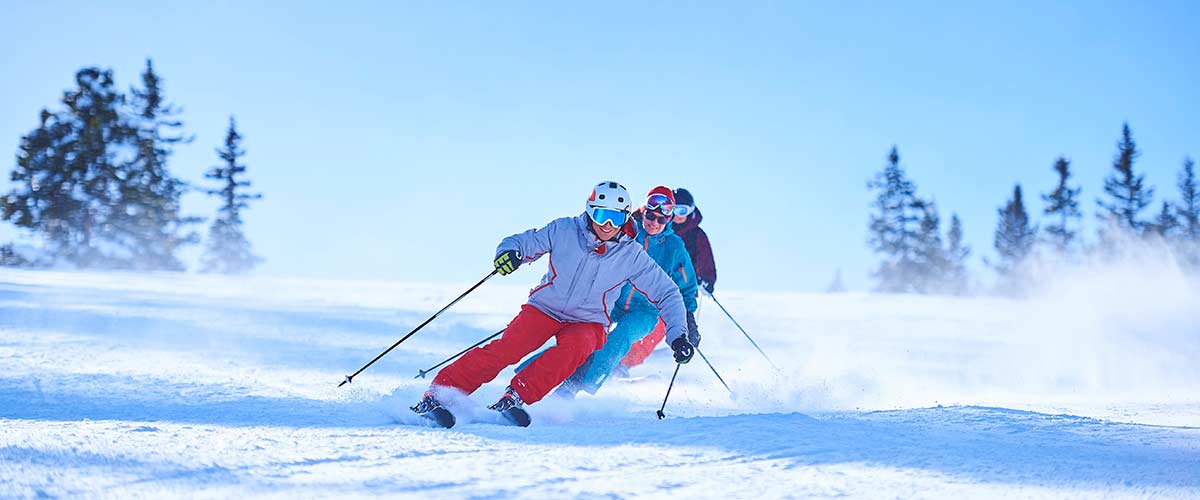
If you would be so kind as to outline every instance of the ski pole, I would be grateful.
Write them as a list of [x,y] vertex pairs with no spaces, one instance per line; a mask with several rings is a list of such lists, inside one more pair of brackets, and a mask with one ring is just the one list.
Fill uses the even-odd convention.
[[354,373],[346,376],[344,380],[337,386],[340,387],[348,383],[351,383],[353,378],[387,354],[422,328],[431,322],[442,313],[458,302],[500,271],[495,269],[477,283],[411,331]]
[[725,314],[746,337],[764,358],[777,370],[779,369],[777,365],[776,366],[765,353],[732,316],[716,298],[713,294],[705,290],[706,295],[716,303]]
[[657,416],[659,420],[665,418],[664,410],[676,377],[682,364],[677,364],[676,369],[672,377],[661,408],[657,412]]
[[419,374],[413,378],[424,378],[426,374],[432,371],[458,357],[503,333],[505,330],[503,329],[489,336],[469,347],[457,353],[437,364],[425,370],[419,370]]
[[696,347],[696,351],[701,357],[703,361],[707,364],[714,374],[726,389],[732,394],[733,392],[731,388],[727,385],[723,379],[704,355],[699,349],[700,348]]

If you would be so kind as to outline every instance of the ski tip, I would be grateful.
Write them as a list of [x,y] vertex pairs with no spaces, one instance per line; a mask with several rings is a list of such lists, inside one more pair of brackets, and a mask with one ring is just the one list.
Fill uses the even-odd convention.
[[456,424],[456,419],[450,411],[443,407],[436,407],[425,412],[418,411],[418,406],[409,407],[416,414],[428,420],[432,423],[440,427],[447,428],[451,428]]
[[439,407],[423,415],[425,417],[430,419],[439,426],[448,429],[453,427],[456,423],[456,419],[453,414],[444,408]]
[[531,418],[525,410],[518,408],[513,408],[502,412],[502,415],[512,424],[522,427],[528,427],[531,423]]

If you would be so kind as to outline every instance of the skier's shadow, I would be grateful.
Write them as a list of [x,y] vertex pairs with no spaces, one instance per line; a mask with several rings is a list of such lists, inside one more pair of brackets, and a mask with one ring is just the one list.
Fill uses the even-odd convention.
[[300,427],[309,426],[375,426],[389,424],[393,421],[380,412],[363,411],[370,403],[352,403],[296,398],[235,395],[236,388],[198,384],[189,384],[144,378],[103,374],[57,375],[52,381],[26,378],[0,378],[0,418],[73,422],[86,419],[236,426],[283,425]]

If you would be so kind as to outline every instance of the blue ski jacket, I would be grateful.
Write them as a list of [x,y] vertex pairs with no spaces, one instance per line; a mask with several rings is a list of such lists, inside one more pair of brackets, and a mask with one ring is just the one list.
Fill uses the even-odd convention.
[[[639,219],[635,219],[637,231],[635,240],[642,248],[663,270],[676,284],[681,294],[687,312],[695,312],[697,308],[697,300],[698,286],[695,271],[690,257],[683,241],[673,230],[673,223],[669,222],[664,230],[656,235],[649,235]],[[623,311],[656,312],[655,308],[640,289],[636,291],[634,284],[628,284],[623,288],[617,304]]]

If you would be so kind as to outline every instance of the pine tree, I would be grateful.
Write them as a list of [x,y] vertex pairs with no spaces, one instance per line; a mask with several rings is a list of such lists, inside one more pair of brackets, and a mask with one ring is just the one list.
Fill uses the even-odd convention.
[[27,267],[32,265],[32,262],[26,260],[23,256],[16,252],[12,243],[0,245],[0,267]]
[[931,201],[917,200],[915,204],[922,214],[920,219],[915,252],[915,261],[916,273],[913,287],[915,292],[924,293],[930,293],[943,291],[948,265],[940,231],[940,220],[935,203]]
[[923,214],[918,206],[915,186],[907,177],[899,162],[898,149],[893,147],[888,156],[888,164],[867,186],[878,191],[872,206],[876,212],[870,216],[869,231],[869,244],[876,253],[882,254],[882,261],[874,275],[878,281],[876,290],[897,293],[912,290],[918,274],[915,256],[918,236],[919,221]]
[[206,177],[223,183],[221,188],[208,190],[208,194],[221,197],[222,205],[210,228],[207,247],[202,268],[203,272],[214,272],[231,274],[247,272],[262,260],[251,253],[250,244],[243,232],[243,222],[241,218],[241,210],[248,207],[247,201],[260,199],[262,194],[252,194],[241,192],[242,188],[247,188],[252,184],[239,178],[246,172],[246,166],[238,163],[238,159],[246,154],[240,147],[242,137],[237,131],[234,119],[231,117],[223,149],[217,149],[218,156],[223,160],[224,164],[213,167],[206,173]]
[[111,71],[90,67],[76,72],[76,89],[65,92],[62,101],[67,109],[57,113],[42,110],[38,128],[22,138],[16,166],[10,177],[19,185],[5,197],[3,213],[5,219],[40,234],[52,259],[60,259],[82,267],[121,267],[125,261],[111,248],[117,240],[112,220],[124,173],[119,158],[133,133],[120,114],[125,98],[115,90]]
[[950,227],[947,234],[947,246],[945,254],[946,269],[945,278],[945,291],[957,295],[965,294],[969,289],[969,278],[966,268],[966,262],[971,252],[970,248],[964,244],[962,225],[959,217],[956,213],[952,215]]
[[1004,277],[1011,277],[1013,272],[1032,252],[1037,232],[1036,226],[1031,226],[1023,201],[1021,188],[1019,184],[1014,187],[1013,197],[1003,207],[998,210],[999,220],[994,239],[994,247],[1001,259],[996,266],[997,271]]
[[1067,185],[1071,174],[1069,170],[1070,161],[1061,155],[1054,164],[1054,169],[1059,175],[1058,185],[1052,193],[1042,195],[1042,199],[1047,203],[1044,214],[1057,220],[1044,228],[1048,238],[1059,254],[1065,254],[1070,252],[1078,232],[1071,228],[1076,227],[1081,216],[1078,200],[1081,188],[1072,188]]
[[132,88],[132,123],[136,131],[136,156],[128,165],[114,224],[123,232],[122,236],[131,255],[130,263],[133,268],[165,270],[183,270],[184,266],[175,255],[182,246],[199,242],[198,234],[186,228],[201,221],[200,217],[182,217],[180,200],[187,187],[185,183],[169,174],[167,163],[175,145],[190,142],[192,138],[181,135],[182,122],[176,118],[180,110],[167,103],[162,91],[160,77],[154,72],[152,61],[147,59],[146,68],[142,76],[143,88]]
[[1179,223],[1175,216],[1175,211],[1169,202],[1164,201],[1160,212],[1153,222],[1147,225],[1147,231],[1160,237],[1166,239],[1171,238],[1174,234],[1179,225]]
[[1109,197],[1111,201],[1098,200],[1098,204],[1108,212],[1103,218],[1112,221],[1134,234],[1143,234],[1147,226],[1146,222],[1139,220],[1139,213],[1152,203],[1153,189],[1144,185],[1144,176],[1135,174],[1134,163],[1140,155],[1132,138],[1129,124],[1125,123],[1122,130],[1122,139],[1117,143],[1118,151],[1113,163],[1116,172],[1105,179],[1104,191]]
[[1,199],[3,219],[11,222],[18,227],[32,230],[40,234],[53,249],[53,255],[68,255],[84,235],[74,218],[84,210],[84,200],[76,195],[75,180],[67,167],[67,157],[57,153],[68,140],[73,131],[70,123],[61,121],[62,117],[43,109],[38,127],[21,139],[16,166],[9,177],[20,186]]
[[179,216],[179,200],[185,185],[170,175],[165,165],[172,145],[185,139],[162,132],[181,127],[180,123],[171,119],[175,111],[163,101],[158,81],[148,60],[144,90],[135,89],[131,102],[115,88],[111,70],[88,67],[76,73],[77,88],[65,92],[62,101],[65,109],[55,113],[43,109],[38,127],[22,139],[16,167],[10,176],[19,186],[2,199],[3,218],[40,236],[49,260],[67,262],[80,267],[132,269],[183,269],[174,254],[177,248],[195,237],[179,234],[181,227],[195,220]]
[[1181,238],[1185,241],[1194,244],[1200,243],[1200,197],[1198,193],[1200,189],[1194,171],[1194,163],[1190,157],[1184,159],[1183,167],[1178,177],[1178,185],[1181,195],[1180,202],[1176,209],[1176,217],[1180,224]]

